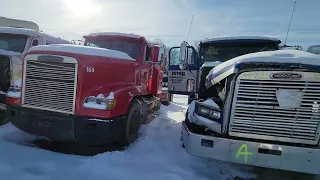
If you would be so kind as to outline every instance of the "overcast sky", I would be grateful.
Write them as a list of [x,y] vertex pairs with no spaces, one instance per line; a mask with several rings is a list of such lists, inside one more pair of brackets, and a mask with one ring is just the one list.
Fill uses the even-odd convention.
[[[189,39],[189,43],[193,45],[196,40],[213,37],[245,35],[258,35],[274,37],[278,38],[284,42],[287,29],[294,1],[292,0],[174,0],[0,0],[1,8],[0,16],[4,16],[10,18],[15,18],[33,21],[39,25],[41,30],[54,35],[59,36],[68,40],[79,39],[84,35],[91,32],[106,31],[133,33],[145,36],[148,38],[160,38],[169,46],[179,45],[182,40],[186,40],[192,16],[194,14],[194,19]],[[297,0],[296,9],[293,18],[287,44],[296,45],[301,45],[304,49],[313,44],[320,44],[320,0]]]

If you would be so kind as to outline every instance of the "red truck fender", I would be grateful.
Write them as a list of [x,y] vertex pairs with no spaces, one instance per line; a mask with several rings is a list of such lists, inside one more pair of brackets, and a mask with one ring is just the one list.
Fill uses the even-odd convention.
[[[78,104],[77,108],[77,113],[80,115],[87,116],[91,115],[97,117],[106,118],[111,117],[115,117],[127,114],[129,106],[133,98],[141,95],[141,90],[140,86],[126,86],[123,84],[110,84],[106,85],[93,88],[86,93],[82,93],[85,95],[82,97],[78,97],[82,99],[81,104]],[[103,97],[108,97],[112,92],[115,100],[116,100],[116,104],[114,109],[107,111],[104,110],[90,109],[82,107],[84,101],[86,97],[93,96],[97,97],[99,95],[103,95]]]

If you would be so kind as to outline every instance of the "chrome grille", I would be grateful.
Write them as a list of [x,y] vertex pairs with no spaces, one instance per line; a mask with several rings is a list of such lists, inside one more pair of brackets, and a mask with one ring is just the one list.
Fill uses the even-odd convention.
[[56,61],[39,61],[34,57],[30,59],[25,61],[24,69],[25,69],[24,77],[23,100],[23,106],[32,108],[52,111],[66,113],[70,114],[74,114],[75,100],[76,87],[77,71],[77,63],[68,63]]
[[[320,73],[302,72],[293,72],[302,74],[302,79],[271,79],[270,74],[278,72],[272,71],[263,71],[261,72],[246,72],[238,76],[236,82],[230,119],[229,131],[229,135],[233,136],[276,141],[297,143],[310,144],[317,144],[319,140],[319,135],[320,91]],[[301,103],[299,107],[295,109],[292,108],[280,107],[276,94],[277,89],[288,89],[299,90],[302,94]]]

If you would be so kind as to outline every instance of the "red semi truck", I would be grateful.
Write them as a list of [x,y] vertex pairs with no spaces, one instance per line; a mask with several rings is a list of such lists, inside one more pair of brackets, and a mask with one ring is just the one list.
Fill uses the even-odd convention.
[[161,101],[157,95],[161,94],[163,74],[161,66],[161,60],[157,46],[148,43],[144,37],[132,34],[114,33],[93,33],[85,36],[85,46],[71,45],[49,45],[33,47],[24,57],[23,68],[22,87],[12,87],[8,90],[18,94],[15,98],[7,97],[8,107],[7,116],[14,126],[27,133],[48,137],[54,140],[75,142],[85,145],[101,145],[116,142],[128,145],[137,139],[140,125],[153,119],[160,109]]

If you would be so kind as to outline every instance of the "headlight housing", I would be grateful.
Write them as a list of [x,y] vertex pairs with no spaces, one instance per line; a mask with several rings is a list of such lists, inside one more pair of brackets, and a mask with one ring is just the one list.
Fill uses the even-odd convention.
[[83,105],[84,108],[94,109],[103,110],[111,110],[115,108],[116,104],[116,100],[114,99],[110,99],[102,97],[101,97],[90,96],[85,98]]
[[221,110],[214,107],[213,107],[197,102],[195,106],[195,113],[200,116],[204,117],[217,122],[221,123],[222,114]]
[[21,88],[19,87],[11,86],[8,91],[7,94],[8,97],[13,98],[21,98]]
[[10,81],[12,86],[16,86],[21,87],[22,71],[22,59],[20,57],[16,56],[11,56],[11,67],[10,71],[11,77]]

